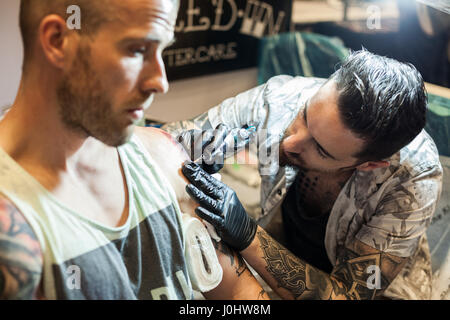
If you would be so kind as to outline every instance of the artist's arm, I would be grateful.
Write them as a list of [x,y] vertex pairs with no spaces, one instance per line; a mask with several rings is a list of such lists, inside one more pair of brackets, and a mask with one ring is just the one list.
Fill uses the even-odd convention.
[[[175,191],[180,208],[185,213],[195,215],[195,209],[198,205],[188,196],[185,190],[187,182],[181,171],[181,166],[188,158],[185,152],[177,142],[167,133],[161,130],[149,128],[136,128],[136,132],[141,140],[146,146],[148,151],[161,168]],[[234,299],[268,299],[268,295],[264,291],[261,286],[251,273],[241,256],[239,255],[222,242],[217,243],[213,241],[219,261],[223,270],[223,279],[219,286],[209,292],[203,293],[206,298],[223,300]]]
[[27,300],[43,298],[38,295],[39,284],[41,279],[43,264],[42,254],[39,242],[34,233],[22,214],[10,201],[0,195],[0,299],[11,299],[15,300],[22,299]]
[[201,206],[196,209],[197,214],[215,226],[221,238],[232,247],[238,249],[245,259],[283,299],[372,299],[383,292],[397,275],[406,263],[408,258],[395,256],[373,248],[356,239],[346,247],[338,247],[336,264],[331,274],[320,271],[297,257],[281,245],[256,224],[246,213],[234,191],[224,184],[210,176],[194,163],[188,163],[183,168],[183,172],[191,183],[186,189],[189,193]]
[[387,254],[366,245],[357,239],[348,247],[338,248],[338,254],[337,263],[330,275],[310,265],[297,257],[281,245],[262,229],[258,228],[256,236],[250,246],[240,253],[248,262],[282,298],[287,299],[341,300],[364,300],[373,299],[380,295],[390,284],[406,263],[407,259]]
[[337,247],[336,264],[331,274],[327,274],[309,265],[295,256],[275,241],[265,232],[261,229],[257,230],[255,238],[248,248],[241,252],[243,256],[272,286],[279,287],[278,291],[283,297],[300,299],[304,298],[325,299],[373,299],[381,295],[403,268],[410,257],[414,255],[431,219],[440,194],[442,173],[439,168],[435,167],[404,181],[402,185],[394,185],[387,189],[369,220],[364,222],[352,241],[345,247]]

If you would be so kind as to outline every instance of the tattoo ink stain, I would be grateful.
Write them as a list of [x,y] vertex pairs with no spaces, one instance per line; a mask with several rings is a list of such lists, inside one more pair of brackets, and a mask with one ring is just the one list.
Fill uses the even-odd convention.
[[172,136],[167,132],[163,130],[158,130],[158,132],[165,136],[165,137],[171,139],[169,140],[173,140]]
[[205,255],[199,238],[196,235],[196,239],[202,255],[203,264],[204,264],[206,272],[209,274],[211,274],[211,269],[208,263]]
[[263,298],[263,297],[266,293],[267,292],[263,289],[259,292],[258,296],[257,300],[258,298],[258,300]]
[[306,285],[305,281],[306,277],[305,271],[306,265],[298,258],[289,252],[275,241],[273,241],[269,235],[263,231],[257,231],[257,236],[260,241],[260,247],[263,252],[263,257],[267,264],[266,269],[274,278],[278,282],[278,286],[287,290],[296,298],[300,297],[306,289]]
[[238,277],[240,277],[244,272],[247,268],[247,267],[242,257],[239,257],[238,260],[238,265],[235,270]]

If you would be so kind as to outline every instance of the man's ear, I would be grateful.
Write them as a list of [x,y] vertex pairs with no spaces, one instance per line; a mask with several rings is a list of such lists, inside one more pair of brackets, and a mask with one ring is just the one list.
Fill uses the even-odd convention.
[[356,167],[357,170],[364,171],[370,171],[375,169],[388,167],[391,164],[387,161],[370,161],[363,163]]
[[69,46],[68,39],[69,31],[66,25],[66,21],[56,14],[52,14],[45,17],[41,22],[39,28],[39,39],[44,55],[51,64],[58,68],[63,68],[64,64],[67,59]]

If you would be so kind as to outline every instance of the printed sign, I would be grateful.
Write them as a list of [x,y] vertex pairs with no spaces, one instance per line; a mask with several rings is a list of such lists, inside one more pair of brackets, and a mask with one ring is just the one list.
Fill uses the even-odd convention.
[[163,56],[169,80],[174,80],[239,69],[257,66],[257,55],[259,39],[265,36],[277,34],[289,30],[290,26],[292,6],[292,0],[182,0],[176,26],[175,33],[176,40],[175,44],[165,50]]

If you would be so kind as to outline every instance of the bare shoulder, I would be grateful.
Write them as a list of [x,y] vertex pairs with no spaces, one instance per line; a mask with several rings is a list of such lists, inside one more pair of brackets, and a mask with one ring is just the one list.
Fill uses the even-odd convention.
[[41,279],[43,263],[42,252],[39,242],[31,227],[23,215],[10,200],[0,194],[0,299],[32,299],[37,298],[37,291]]
[[163,130],[155,128],[147,128],[137,127],[135,133],[146,148],[152,158],[159,166],[171,184],[179,201],[188,201],[189,197],[185,191],[185,187],[188,182],[181,172],[181,168],[184,162],[190,159],[182,147],[170,134]]
[[155,128],[149,128],[137,127],[135,133],[140,139],[153,157],[157,157],[158,158],[162,156],[166,157],[183,162],[188,159],[187,153],[186,153],[181,145],[167,132],[161,129]]

